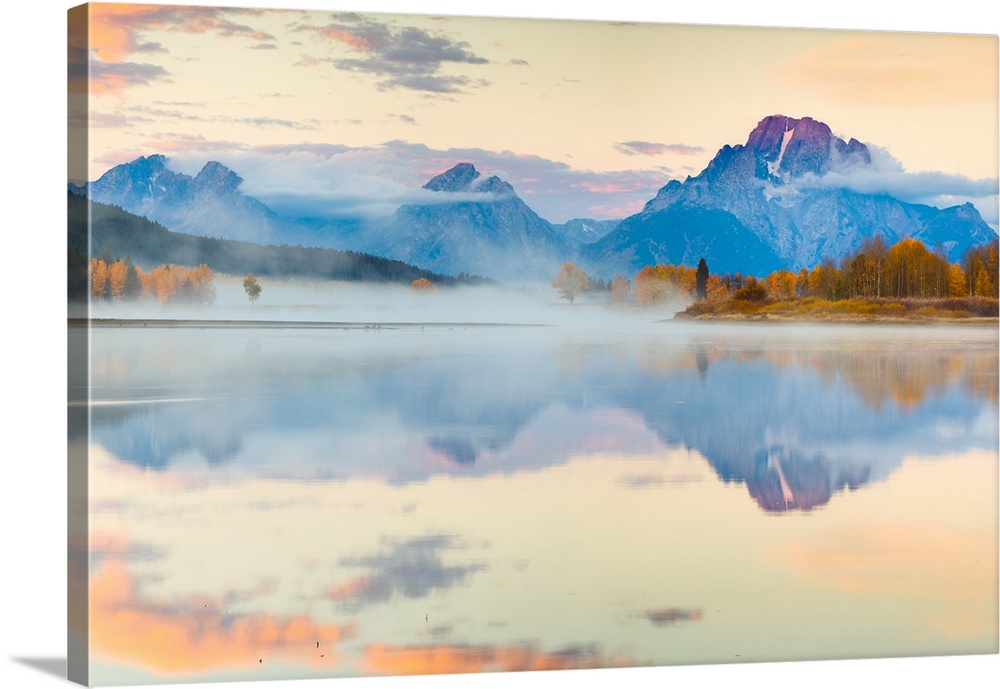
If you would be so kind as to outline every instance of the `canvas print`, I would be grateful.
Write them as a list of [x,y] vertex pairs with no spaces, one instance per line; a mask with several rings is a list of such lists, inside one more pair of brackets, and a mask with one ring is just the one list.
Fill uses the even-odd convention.
[[76,683],[106,685],[436,674],[998,653],[998,37],[990,36],[365,13],[360,11],[89,3],[68,15],[69,675]]

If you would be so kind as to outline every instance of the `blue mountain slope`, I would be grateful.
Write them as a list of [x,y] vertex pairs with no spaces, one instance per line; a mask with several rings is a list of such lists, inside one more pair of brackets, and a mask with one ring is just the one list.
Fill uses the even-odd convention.
[[[686,265],[696,265],[702,251],[714,272],[734,271],[759,274],[780,267],[792,270],[815,266],[825,258],[837,259],[858,248],[865,239],[881,234],[889,245],[909,236],[920,240],[930,248],[941,248],[951,261],[958,261],[970,246],[986,243],[997,236],[971,204],[942,209],[902,201],[884,193],[861,193],[846,186],[853,174],[879,175],[867,146],[853,138],[846,141],[834,135],[828,125],[807,117],[799,119],[774,114],[761,120],[743,145],[725,145],[699,175],[665,185],[640,213],[625,219],[609,236],[583,250],[584,264],[597,275],[633,274],[655,257],[680,258]],[[746,261],[735,265],[730,261],[743,255]]]

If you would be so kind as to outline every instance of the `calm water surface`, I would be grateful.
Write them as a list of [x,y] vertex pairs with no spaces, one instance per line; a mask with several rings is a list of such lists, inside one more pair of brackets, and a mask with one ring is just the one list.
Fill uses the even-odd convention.
[[705,327],[657,324],[634,332],[600,333],[558,328],[203,329],[95,328],[92,337],[89,573],[92,682],[98,684],[224,679],[372,675],[997,652],[998,342],[994,328]]

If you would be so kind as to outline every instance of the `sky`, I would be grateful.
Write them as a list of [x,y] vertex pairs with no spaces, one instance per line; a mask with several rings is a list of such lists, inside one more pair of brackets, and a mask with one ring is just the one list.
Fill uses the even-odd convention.
[[878,174],[863,179],[831,181],[943,207],[971,200],[990,224],[997,226],[998,69],[997,36],[694,25],[623,21],[567,20],[313,10],[94,4],[90,16],[89,81],[70,84],[90,91],[90,153],[87,167],[74,175],[94,180],[111,167],[154,152],[167,155],[173,169],[193,175],[210,159],[226,164],[244,178],[242,190],[282,213],[354,217],[384,214],[419,196],[421,184],[459,162],[472,162],[482,173],[500,175],[540,216],[557,223],[574,217],[621,218],[636,212],[668,181],[698,174],[722,146],[744,143],[757,122],[769,114],[818,118],[844,139],[857,138],[874,150]]

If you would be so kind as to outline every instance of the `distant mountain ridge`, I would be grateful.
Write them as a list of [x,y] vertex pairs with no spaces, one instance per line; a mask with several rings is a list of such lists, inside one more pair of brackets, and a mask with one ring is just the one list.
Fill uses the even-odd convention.
[[167,157],[158,154],[140,157],[130,162],[112,168],[84,189],[94,201],[117,206],[165,225],[174,231],[203,236],[251,241],[266,244],[279,240],[285,225],[279,216],[257,199],[244,195],[239,189],[244,179],[218,161],[208,161],[195,177],[167,169]]
[[831,172],[847,175],[860,170],[872,171],[872,156],[866,145],[853,138],[846,141],[834,135],[828,125],[808,117],[798,119],[774,114],[760,121],[743,145],[724,145],[701,173],[682,182],[672,179],[638,213],[625,219],[611,234],[583,249],[583,263],[596,274],[632,273],[651,263],[696,263],[703,255],[714,272],[741,272],[761,275],[782,267],[794,270],[819,264],[825,258],[837,259],[860,246],[863,240],[880,233],[890,245],[906,237],[916,238],[932,249],[941,248],[952,262],[960,259],[966,248],[989,241],[997,236],[971,204],[942,209],[901,201],[887,194],[867,194],[821,182]]
[[582,246],[593,243],[604,237],[618,226],[623,219],[619,218],[610,220],[598,220],[587,218],[574,218],[562,223],[553,225],[554,229],[561,234],[571,245]]
[[427,203],[402,205],[387,220],[370,224],[359,246],[368,251],[447,274],[476,273],[499,280],[514,281],[551,278],[563,262],[571,259],[575,253],[569,242],[548,222],[541,218],[520,199],[511,185],[495,176],[483,177],[472,164],[462,162],[429,180],[422,188],[443,196],[440,201],[430,197]]

